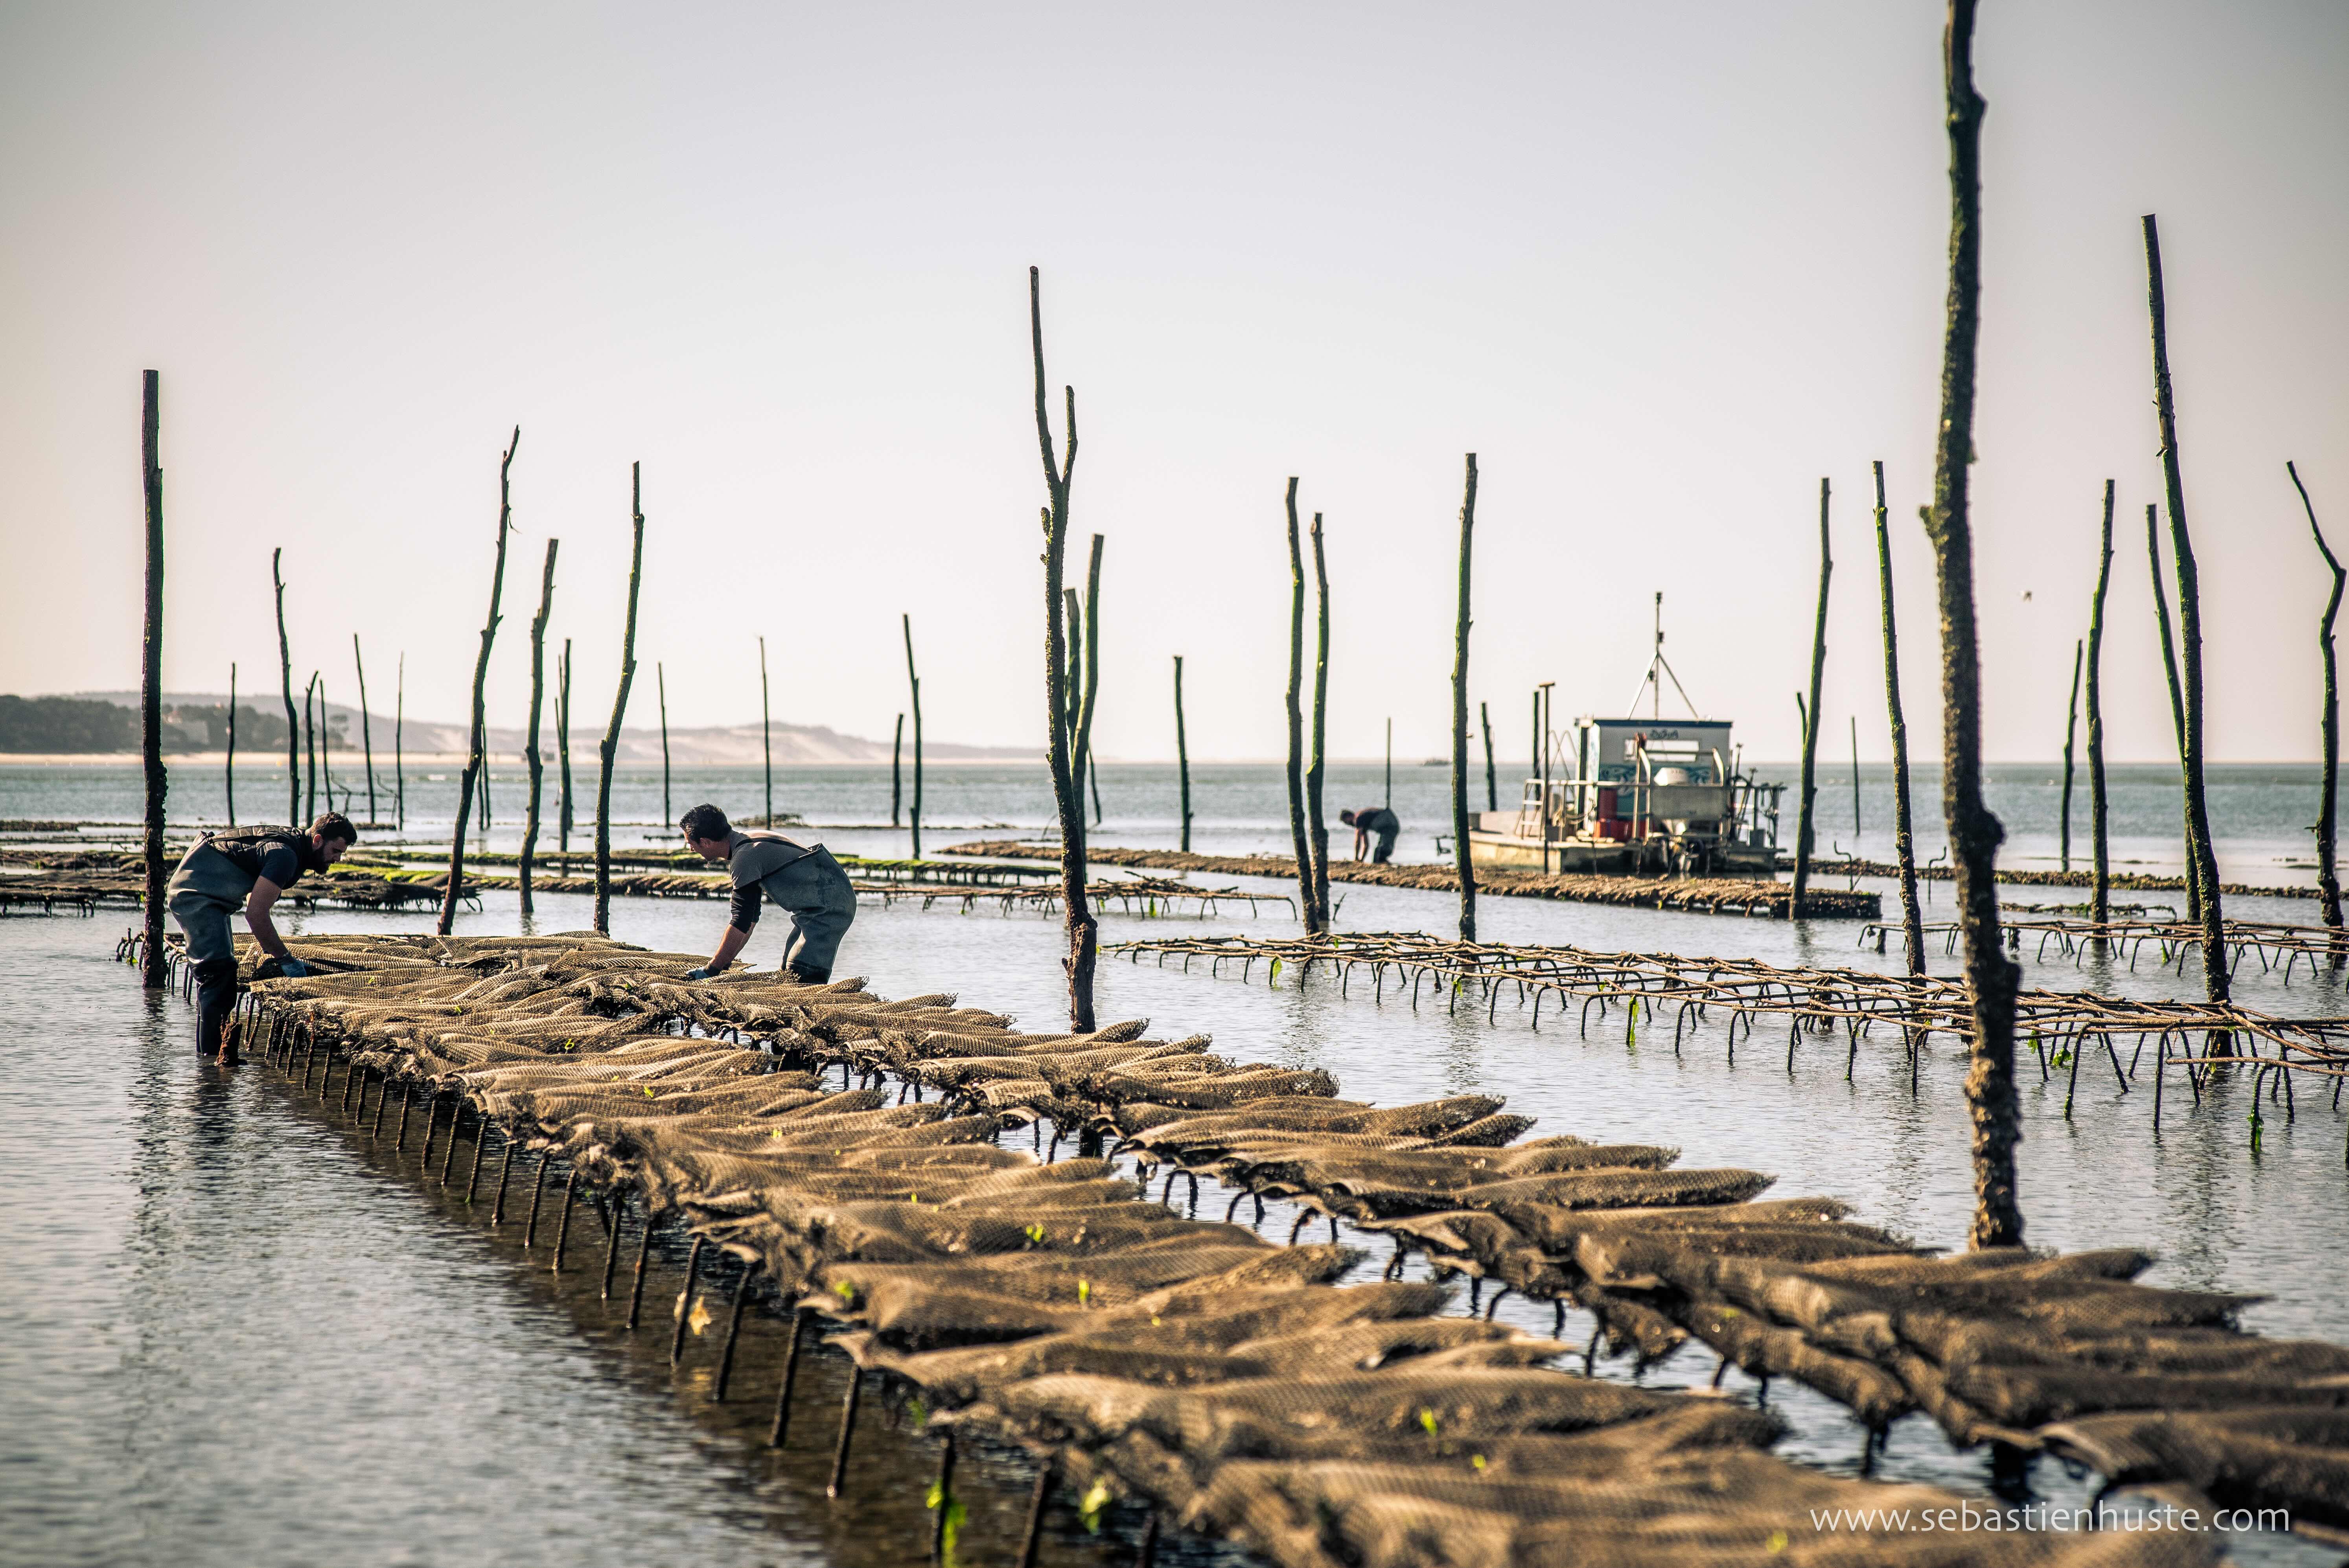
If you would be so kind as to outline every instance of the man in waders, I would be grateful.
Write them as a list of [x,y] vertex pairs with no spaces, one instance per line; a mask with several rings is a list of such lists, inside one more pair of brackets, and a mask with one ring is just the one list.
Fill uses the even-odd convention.
[[[1378,808],[1340,811],[1340,820],[1354,829],[1353,861],[1361,861],[1368,850],[1374,863],[1385,863],[1390,861],[1400,830],[1399,820],[1390,808],[1382,806]],[[1376,840],[1375,851],[1369,851],[1372,835]]]
[[274,924],[270,911],[282,893],[310,872],[325,872],[356,842],[357,832],[344,815],[331,811],[318,816],[309,829],[258,829],[205,836],[190,850],[166,886],[167,907],[183,932],[198,990],[198,1054],[234,1060],[234,1043],[227,1034],[238,988],[238,966],[229,919],[241,904],[254,941],[288,977],[307,975],[308,969],[290,954]]
[[767,899],[789,913],[793,926],[782,955],[782,973],[802,984],[824,984],[830,979],[839,944],[855,916],[855,894],[846,872],[823,845],[803,845],[772,832],[733,829],[719,807],[703,803],[689,810],[679,822],[689,848],[708,861],[726,863],[734,889],[728,928],[709,965],[688,973],[687,979],[700,980],[727,972],[749,939]]

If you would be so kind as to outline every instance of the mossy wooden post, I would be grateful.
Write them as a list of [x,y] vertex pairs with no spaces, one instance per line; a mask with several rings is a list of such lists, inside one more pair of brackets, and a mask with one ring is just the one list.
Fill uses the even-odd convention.
[[2067,874],[2071,868],[2071,811],[2075,777],[2075,758],[2078,708],[2085,656],[2085,642],[2075,641],[2075,655],[2067,715],[2059,818],[2059,868]]
[[632,552],[619,679],[609,722],[599,749],[599,774],[595,842],[595,887],[594,930],[600,935],[609,936],[611,789],[618,744],[636,665],[634,648],[636,627],[645,523],[642,509],[640,463],[631,462]]
[[1286,541],[1292,578],[1288,676],[1285,696],[1287,730],[1286,773],[1294,861],[1299,883],[1300,913],[1307,935],[1320,934],[1322,927],[1314,893],[1313,866],[1307,821],[1303,776],[1304,727],[1302,699],[1306,584],[1296,499],[1299,480],[1291,475],[1285,490]]
[[531,664],[532,684],[528,715],[525,758],[528,769],[528,792],[524,827],[519,853],[518,876],[521,912],[526,915],[535,913],[532,882],[535,846],[540,830],[544,769],[540,742],[544,685],[544,636],[549,615],[560,540],[548,538],[543,562],[541,604],[531,624]]
[[142,955],[142,986],[150,990],[161,990],[168,980],[164,941],[165,815],[168,779],[161,753],[164,555],[162,479],[160,464],[160,376],[150,368],[142,375],[142,448],[145,575],[141,670],[142,764],[144,776],[144,948]]
[[1487,811],[1497,811],[1497,782],[1492,731],[1488,704],[1481,701],[1478,706],[1483,734],[1487,789]]
[[900,615],[909,686],[909,705],[913,718],[914,741],[913,755],[913,785],[908,819],[910,829],[910,858],[917,862],[921,858],[921,821],[923,803],[923,755],[922,723],[918,676],[910,631],[910,613]]
[[371,726],[365,684],[363,660],[358,634],[354,632],[354,657],[360,699],[359,703],[368,802],[367,822],[371,827],[377,820],[378,808],[376,781],[372,763]]
[[2287,472],[2304,504],[2314,541],[2332,575],[2332,587],[2320,624],[2318,640],[2323,661],[2323,683],[2321,735],[2323,769],[2318,816],[2315,827],[2319,893],[2323,924],[2337,931],[2344,925],[2336,865],[2336,789],[2339,745],[2339,727],[2334,626],[2349,575],[2328,545],[2315,518],[2313,504],[2292,462],[2286,462]]
[[1471,624],[1472,537],[1477,483],[1476,455],[1470,453],[1465,458],[1464,500],[1460,514],[1458,580],[1452,718],[1452,816],[1460,902],[1459,940],[1466,944],[1476,941],[1475,889],[1469,835],[1467,763],[1468,731],[1467,703]]
[[671,796],[671,758],[666,710],[665,671],[661,662],[657,660],[657,694],[662,751],[662,820],[665,829],[676,826]]
[[1330,923],[1329,854],[1330,836],[1324,813],[1324,790],[1327,685],[1330,636],[1330,611],[1321,513],[1315,512],[1309,529],[1317,595],[1318,626],[1309,756],[1305,775],[1308,839],[1312,856],[1312,895],[1318,926],[1326,932]]
[[2116,483],[2108,479],[2106,485],[2100,536],[2099,569],[2092,603],[2086,651],[2085,691],[2087,727],[2086,747],[2089,777],[2092,851],[2091,919],[2100,925],[2109,920],[2109,821],[2105,768],[2100,672],[2104,612],[2113,556],[2112,535]]
[[1895,851],[1898,867],[1906,969],[1910,975],[1923,976],[1926,965],[1913,835],[1912,805],[1905,721],[1899,679],[1895,603],[1882,462],[1874,462],[1875,502],[1873,513],[1878,558],[1885,671],[1893,773]]
[[1063,642],[1061,604],[1071,477],[1078,442],[1072,387],[1064,387],[1067,430],[1062,454],[1056,458],[1050,420],[1040,315],[1040,273],[1032,265],[1030,272],[1035,418],[1049,502],[1042,510],[1046,686],[1050,741],[1048,756],[1062,841],[1062,892],[1066,941],[1064,969],[1069,987],[1071,1028],[1081,1033],[1095,1029],[1093,986],[1098,942],[1098,923],[1091,909],[1086,890],[1085,822],[1071,763],[1071,737],[1066,718],[1067,650]]
[[890,825],[893,829],[901,826],[902,806],[902,756],[905,715],[902,712],[896,717],[892,755],[892,799]]
[[2183,784],[2186,746],[2185,707],[2163,582],[2157,506],[2149,503],[2146,510],[2146,531],[2152,585],[2152,593],[2176,740],[2181,765],[2181,834],[2184,877],[2188,900],[2188,919],[2199,926],[2200,918],[2200,877],[2189,804],[2186,803]]
[[1828,532],[1830,496],[1828,479],[1822,477],[1819,503],[1820,566],[1807,702],[1803,707],[1803,733],[1795,865],[1788,918],[1803,916],[1816,835],[1816,769],[1818,735],[1822,721],[1821,702],[1829,586],[1832,569]]
[[2216,1002],[2229,999],[2230,973],[2224,936],[2220,885],[2209,826],[2204,779],[2203,690],[2198,571],[2183,500],[2172,378],[2167,353],[2165,297],[2156,216],[2145,214],[2142,222],[2147,258],[2157,415],[2178,597],[2178,625],[2184,701],[2183,751],[2187,811],[2200,891],[2199,923],[2201,927],[2207,999]]
[[224,778],[227,822],[233,827],[236,825],[234,793],[234,768],[236,746],[236,705],[237,665],[232,661],[229,688]]
[[761,693],[762,731],[762,755],[765,813],[761,825],[771,830],[775,824],[772,794],[771,727],[768,671],[763,635],[758,639]]
[[395,790],[396,831],[404,835],[405,820],[404,756],[404,650],[398,655],[396,678],[395,735]]
[[1178,758],[1179,800],[1179,849],[1187,854],[1191,850],[1191,831],[1193,816],[1182,684],[1183,673],[1183,655],[1173,655],[1174,710]]
[[569,742],[571,710],[571,664],[572,640],[566,636],[558,664],[555,713],[560,794],[558,818],[558,851],[566,857],[563,870],[568,874],[568,839],[574,828],[574,789]]
[[300,720],[292,697],[290,650],[284,614],[285,584],[280,569],[282,548],[273,549],[272,567],[276,624],[280,651],[282,698],[285,715],[289,796],[286,821],[289,826],[303,826],[301,810]]
[[1946,121],[1951,150],[1951,226],[1940,426],[1936,445],[1934,501],[1923,517],[1935,550],[1942,651],[1944,810],[1955,874],[1972,1022],[1971,1061],[1965,1086],[1971,1121],[1975,1206],[1970,1239],[1975,1248],[2023,1245],[2024,1229],[2017,1195],[2015,1150],[2022,1134],[2013,1066],[2014,1012],[2020,969],[2002,951],[1994,861],[2004,830],[1982,797],[1980,681],[1969,502],[1980,303],[1980,129],[1985,103],[1973,88],[1971,60],[1975,0],[1951,0],[1945,34]]
[[451,839],[447,880],[436,931],[444,936],[451,933],[462,890],[464,842],[478,776],[486,764],[484,687],[501,612],[503,571],[511,523],[510,470],[520,441],[518,425],[500,465],[500,502],[495,538],[492,590],[471,688],[469,755],[461,778]]

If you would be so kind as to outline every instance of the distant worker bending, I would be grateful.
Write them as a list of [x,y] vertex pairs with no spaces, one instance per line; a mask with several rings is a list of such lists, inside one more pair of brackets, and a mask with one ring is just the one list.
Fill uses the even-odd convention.
[[1389,862],[1400,831],[1400,820],[1389,807],[1340,811],[1340,821],[1354,829],[1353,861],[1363,861],[1374,835],[1376,840],[1375,850],[1369,854],[1374,863]]
[[274,925],[271,910],[281,895],[308,872],[327,871],[357,840],[353,825],[339,812],[319,814],[309,829],[261,829],[207,835],[191,847],[165,887],[166,905],[186,935],[186,947],[198,988],[198,1054],[233,1063],[236,1050],[228,1032],[238,990],[238,965],[229,917],[242,905],[248,926],[263,952],[277,960],[281,975],[299,977],[309,970],[292,955]]
[[734,888],[728,928],[709,965],[690,971],[686,978],[702,980],[727,972],[749,939],[761,915],[762,900],[771,900],[792,916],[792,929],[782,954],[782,974],[799,983],[815,985],[829,982],[839,945],[855,916],[855,892],[845,872],[823,845],[803,845],[772,832],[734,829],[717,806],[706,803],[690,809],[679,821],[689,848],[708,861],[725,862]]

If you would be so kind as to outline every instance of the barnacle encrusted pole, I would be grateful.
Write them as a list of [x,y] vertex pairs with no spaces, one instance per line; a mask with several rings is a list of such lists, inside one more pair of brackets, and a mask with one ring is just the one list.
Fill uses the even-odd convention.
[[2166,339],[2166,305],[2156,216],[2148,212],[2142,220],[2147,258],[2157,407],[2165,486],[2178,594],[2178,634],[2184,699],[2182,763],[2185,774],[2186,806],[2195,864],[2191,879],[2201,883],[2199,922],[2202,930],[2206,997],[2224,1002],[2229,996],[2230,971],[2224,938],[2220,886],[2209,827],[2204,780],[2203,694],[2198,572],[2185,510],[2177,441],[2174,397]]
[[524,829],[519,854],[518,878],[521,912],[526,915],[534,913],[532,882],[534,851],[540,829],[544,766],[540,743],[544,683],[544,635],[550,614],[559,540],[548,538],[543,569],[542,601],[531,625],[531,664],[532,682],[525,756],[529,780]]
[[905,613],[901,618],[909,686],[909,701],[914,721],[914,752],[913,788],[909,816],[911,830],[911,858],[918,861],[921,858],[921,822],[923,801],[923,746],[919,681],[910,631],[910,614]]
[[775,826],[772,792],[771,734],[769,678],[763,635],[758,638],[761,696],[762,728],[762,761],[764,786],[764,816],[761,826],[771,830]]
[[462,889],[464,842],[478,778],[485,764],[484,686],[501,612],[502,580],[511,521],[510,469],[519,444],[518,425],[500,464],[500,501],[493,561],[492,586],[471,689],[469,758],[461,777],[450,847],[448,875],[436,932],[443,936],[451,933]]
[[1873,514],[1878,549],[1887,696],[1891,741],[1894,796],[1894,841],[1898,865],[1905,961],[1908,974],[1920,977],[1926,971],[1913,837],[1912,806],[1905,719],[1899,680],[1895,602],[1882,462],[1872,464],[1876,495]]
[[2109,821],[2105,768],[2100,671],[2104,611],[2113,555],[2112,534],[2116,486],[2111,479],[2106,480],[2100,535],[2099,570],[2093,597],[2086,650],[2085,692],[2087,726],[2086,744],[2090,794],[2092,851],[2091,919],[2101,925],[2109,919]]
[[1458,581],[1452,719],[1452,816],[1460,902],[1459,940],[1475,942],[1475,888],[1469,836],[1467,796],[1467,698],[1471,628],[1472,537],[1477,482],[1476,455],[1470,453],[1465,456],[1464,500],[1460,513]]
[[1309,531],[1316,585],[1318,626],[1309,756],[1305,774],[1308,839],[1312,857],[1311,899],[1318,927],[1325,930],[1330,925],[1329,859],[1330,835],[1324,813],[1324,783],[1330,628],[1329,595],[1321,512],[1314,512]]
[[1178,758],[1180,844],[1181,852],[1189,853],[1191,849],[1192,804],[1182,686],[1183,669],[1183,655],[1173,655],[1174,711]]
[[1306,585],[1296,500],[1299,480],[1290,476],[1285,492],[1286,540],[1292,576],[1288,676],[1286,691],[1286,777],[1294,855],[1299,883],[1301,918],[1308,935],[1322,931],[1319,907],[1314,897],[1314,878],[1307,821],[1303,778],[1304,727],[1301,697],[1303,676],[1303,633]]
[[599,748],[599,780],[595,824],[594,930],[600,935],[609,935],[611,789],[613,775],[625,713],[636,667],[635,652],[645,521],[642,511],[640,463],[631,462],[632,552],[619,679],[608,727]]
[[665,829],[675,824],[671,797],[671,765],[668,730],[666,709],[665,672],[662,662],[656,661],[657,693],[662,750],[662,820]]
[[1829,543],[1829,479],[1821,478],[1819,510],[1820,568],[1807,702],[1802,708],[1803,728],[1795,854],[1789,913],[1792,918],[1801,918],[1815,845],[1816,818],[1816,760],[1822,717],[1820,708],[1825,655],[1825,639],[1832,565]]
[[2181,765],[2181,836],[2183,866],[2189,920],[2199,926],[2201,885],[2190,807],[2186,801],[2183,784],[2186,748],[2186,724],[2185,708],[2162,574],[2157,505],[2148,502],[2146,511],[2146,531],[2154,604],[2176,741]]
[[2339,730],[2334,625],[2349,575],[2328,545],[2314,515],[2313,504],[2292,462],[2287,461],[2286,469],[2303,503],[2316,544],[2333,576],[2332,589],[2320,624],[2318,639],[2323,659],[2323,690],[2321,726],[2323,769],[2318,817],[2314,829],[2317,842],[2318,882],[2323,923],[2337,930],[2344,924],[2336,865],[2336,825],[2335,790],[2338,767]]
[[1941,638],[1944,737],[1943,803],[1956,880],[1972,1026],[1971,1063],[1965,1085],[1971,1119],[1975,1207],[1970,1240],[1975,1248],[2023,1245],[2023,1225],[2017,1195],[2015,1150],[2022,1134],[2013,1058],[2019,966],[2006,957],[2001,939],[1994,861],[2004,830],[1982,800],[1979,662],[1968,504],[1979,328],[1980,272],[1980,129],[1985,103],[1973,88],[1971,56],[1975,0],[1950,0],[1944,42],[1947,125],[1951,151],[1951,232],[1934,500],[1923,517],[1935,550]]
[[1050,420],[1040,316],[1040,273],[1033,265],[1030,270],[1035,421],[1048,490],[1048,505],[1042,510],[1047,704],[1050,740],[1048,757],[1062,841],[1062,895],[1066,939],[1064,968],[1068,983],[1071,1029],[1088,1033],[1095,1027],[1093,984],[1098,945],[1098,924],[1087,900],[1084,817],[1071,756],[1072,737],[1066,717],[1067,651],[1062,636],[1061,601],[1071,478],[1078,441],[1072,386],[1064,387],[1067,431],[1062,454],[1056,459]]
[[378,811],[376,781],[372,763],[371,727],[364,676],[364,667],[358,634],[355,632],[353,635],[355,665],[360,698],[359,704],[368,801],[367,820],[371,826],[376,820]]
[[2071,810],[2075,777],[2075,761],[2078,708],[2085,654],[2085,641],[2075,641],[2075,657],[2067,712],[2059,820],[2059,870],[2068,873],[2071,868]]
[[282,547],[272,549],[272,569],[276,623],[280,650],[282,699],[285,714],[289,796],[285,820],[289,826],[301,826],[300,720],[292,697],[290,649],[284,615],[285,583],[281,573]]
[[160,376],[150,368],[142,376],[142,447],[145,565],[141,684],[142,761],[145,788],[143,857],[145,873],[142,985],[159,991],[167,984],[163,921],[165,883],[164,828],[168,778],[161,757],[161,677],[164,567],[162,480],[160,463]]

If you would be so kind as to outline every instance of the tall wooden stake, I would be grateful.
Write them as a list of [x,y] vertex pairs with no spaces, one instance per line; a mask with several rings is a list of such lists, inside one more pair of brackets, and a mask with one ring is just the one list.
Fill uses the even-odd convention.
[[2085,686],[2092,849],[2091,919],[2100,925],[2109,919],[2109,872],[2108,811],[2104,759],[2104,737],[2100,686],[2101,647],[2105,605],[2113,556],[2112,535],[2116,484],[2108,478],[2105,492],[2100,537],[2099,568],[2092,604],[2086,651]]
[[2075,748],[2085,643],[2075,641],[2075,655],[2064,740],[2059,830],[2059,870],[2068,873],[2071,861],[2071,810],[2075,773]]
[[1178,758],[1180,851],[1185,853],[1190,852],[1193,813],[1182,684],[1183,673],[1183,655],[1174,655],[1174,709]]
[[375,824],[378,810],[376,782],[372,766],[371,729],[364,676],[364,667],[358,635],[354,632],[354,654],[360,700],[360,711],[368,803],[367,821],[371,828]]
[[2336,865],[2336,815],[2335,794],[2338,769],[2339,723],[2334,634],[2335,621],[2349,576],[2326,542],[2314,515],[2313,505],[2292,461],[2285,466],[2309,518],[2313,535],[2333,580],[2320,625],[2319,640],[2323,669],[2323,694],[2321,726],[2323,769],[2318,816],[2314,830],[2317,841],[2318,881],[2323,924],[2337,930],[2344,925]]
[[2230,976],[2223,924],[2220,884],[2209,826],[2204,782],[2203,688],[2198,573],[2183,498],[2171,375],[2167,354],[2165,300],[2157,221],[2152,213],[2141,219],[2147,254],[2158,423],[2178,596],[2178,633],[2184,688],[2186,804],[2201,894],[2199,909],[2207,999],[2227,1001]]
[[772,791],[771,728],[768,672],[763,635],[758,638],[761,687],[762,734],[762,753],[764,785],[765,814],[762,825],[771,830],[774,825]]
[[[317,677],[316,671],[305,685],[302,725],[302,731],[306,767],[306,810],[298,814],[302,820],[315,819],[317,810],[317,754],[315,713]],[[301,826],[301,820],[293,825]]]
[[1940,427],[1936,448],[1934,502],[1924,517],[1935,550],[1941,634],[1944,721],[1944,808],[1956,878],[1973,1024],[1972,1059],[1966,1081],[1976,1202],[1971,1238],[1975,1248],[2023,1245],[2024,1229],[2016,1190],[2015,1150],[2022,1133],[2012,1057],[2019,968],[2003,954],[1999,923],[1994,863],[2003,828],[1982,800],[1978,644],[1973,590],[1968,466],[1971,459],[1980,300],[1980,128],[1985,103],[1973,88],[1971,55],[1975,0],[1950,0],[1945,43],[1947,126],[1951,148],[1951,227]]
[[2201,880],[2190,807],[2184,786],[2186,747],[2186,712],[2162,577],[2157,506],[2147,504],[2146,528],[2153,597],[2181,771],[2181,833],[2189,920],[2199,926]]
[[626,708],[636,667],[635,648],[645,522],[641,506],[640,463],[631,462],[632,552],[620,675],[610,721],[599,748],[599,779],[595,830],[595,878],[594,929],[600,935],[609,936],[611,787]]
[[398,655],[396,681],[395,734],[396,830],[404,835],[405,822],[404,756],[404,649]]
[[665,828],[676,826],[671,796],[671,761],[668,730],[666,712],[665,673],[661,661],[657,661],[657,690],[662,751],[662,820]]
[[1821,700],[1829,584],[1832,570],[1828,528],[1830,497],[1828,479],[1822,477],[1819,507],[1820,567],[1807,703],[1803,708],[1804,729],[1799,787],[1795,855],[1789,918],[1802,917],[1815,845],[1816,823],[1816,767],[1818,735],[1822,723]]
[[1850,718],[1850,735],[1852,757],[1852,795],[1854,805],[1854,829],[1856,839],[1863,830],[1862,825],[1858,748],[1857,739],[1857,719],[1854,714]]
[[285,821],[291,827],[304,826],[301,810],[300,720],[292,697],[290,650],[284,615],[285,583],[280,570],[282,548],[272,549],[272,571],[281,665],[281,689],[287,731],[288,806]]
[[236,695],[237,665],[232,661],[227,718],[227,745],[224,778],[227,820],[230,826],[236,826],[234,794],[234,769],[236,744]]
[[1324,783],[1327,685],[1330,639],[1330,611],[1321,513],[1315,512],[1309,530],[1317,591],[1318,633],[1310,736],[1310,753],[1305,775],[1308,841],[1312,855],[1312,897],[1319,928],[1327,931],[1330,923],[1329,854],[1330,836],[1324,814]]
[[160,464],[160,376],[150,368],[142,377],[142,448],[145,562],[141,686],[142,761],[145,785],[143,859],[145,874],[142,985],[159,991],[167,982],[163,919],[166,880],[164,832],[168,779],[161,754],[164,555],[162,479]]
[[1098,692],[1101,571],[1104,541],[1102,534],[1092,535],[1084,603],[1081,691],[1077,735],[1076,753],[1092,791],[1096,826],[1103,817],[1098,788],[1097,762],[1091,749],[1091,736]]
[[1306,585],[1296,500],[1299,480],[1291,475],[1285,490],[1287,547],[1292,573],[1289,664],[1286,697],[1287,742],[1286,770],[1294,859],[1299,883],[1300,913],[1307,934],[1318,934],[1322,929],[1319,907],[1314,895],[1314,876],[1306,812],[1303,776],[1304,727],[1301,697],[1303,679],[1303,634]]
[[1047,703],[1050,729],[1049,760],[1062,839],[1062,890],[1066,941],[1064,969],[1068,980],[1071,1029],[1088,1033],[1095,1027],[1093,985],[1099,926],[1089,904],[1086,887],[1085,823],[1071,759],[1072,737],[1066,720],[1067,650],[1062,640],[1061,603],[1071,476],[1078,441],[1072,387],[1064,387],[1067,431],[1062,454],[1056,459],[1050,421],[1040,315],[1040,274],[1032,265],[1030,273],[1035,418],[1049,500],[1041,516],[1044,536]]
[[902,755],[905,716],[902,711],[896,717],[892,756],[892,790],[891,826],[894,830],[901,825],[902,807]]
[[1453,676],[1452,748],[1452,818],[1460,899],[1459,940],[1467,944],[1476,941],[1475,889],[1469,835],[1467,765],[1468,750],[1467,705],[1471,624],[1471,573],[1473,525],[1478,476],[1475,453],[1466,454],[1464,500],[1461,510],[1454,666]]
[[531,626],[531,660],[532,686],[528,717],[525,759],[528,769],[528,792],[524,827],[519,855],[518,875],[521,912],[526,915],[534,913],[532,882],[535,847],[540,829],[544,767],[540,742],[544,684],[544,635],[550,614],[559,539],[548,538],[543,569],[542,601]]
[[914,742],[913,788],[908,819],[910,826],[910,858],[917,862],[921,858],[921,822],[923,804],[923,734],[918,676],[910,631],[910,614],[901,614],[901,627],[905,653],[909,686],[909,705],[913,718]]
[[[568,839],[574,827],[574,789],[569,740],[571,713],[571,660],[572,640],[566,636],[557,665],[556,724],[560,795],[558,819],[558,851],[567,857]],[[564,871],[570,870],[566,859]]]
[[484,688],[496,632],[501,617],[502,577],[511,522],[510,469],[520,442],[517,425],[500,466],[500,503],[495,539],[492,591],[471,688],[469,755],[461,778],[451,839],[447,880],[436,932],[444,936],[451,933],[462,891],[464,843],[478,779],[486,764]]
[[1909,975],[1921,976],[1927,972],[1914,849],[1911,795],[1905,721],[1899,680],[1895,603],[1882,462],[1873,463],[1876,497],[1873,514],[1878,548],[1888,709],[1890,728],[1894,794],[1894,841],[1899,871],[1906,967]]

